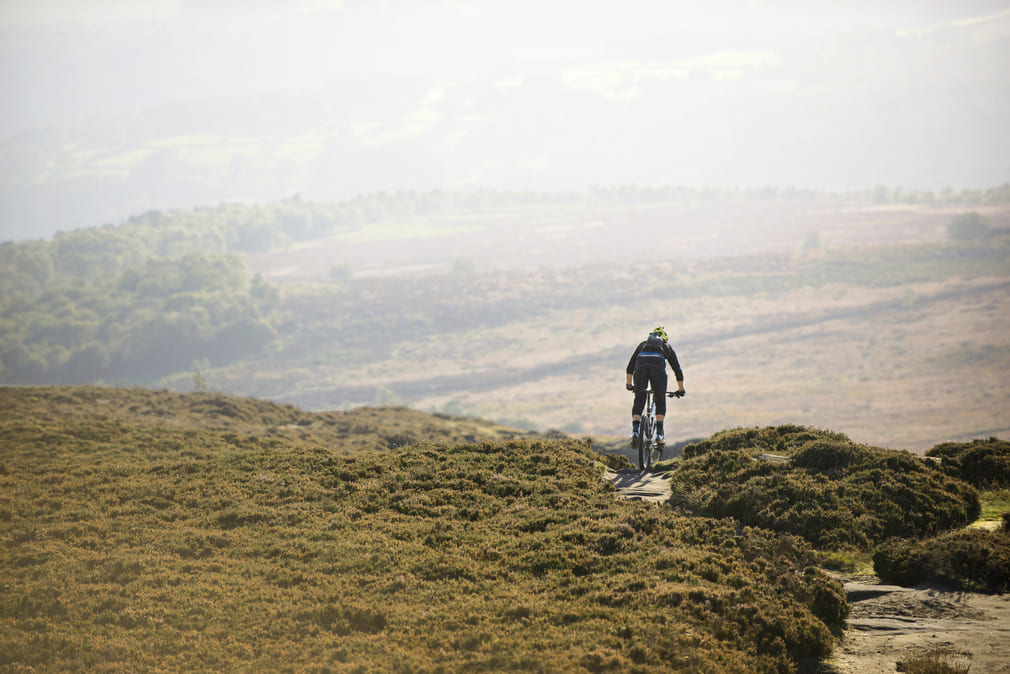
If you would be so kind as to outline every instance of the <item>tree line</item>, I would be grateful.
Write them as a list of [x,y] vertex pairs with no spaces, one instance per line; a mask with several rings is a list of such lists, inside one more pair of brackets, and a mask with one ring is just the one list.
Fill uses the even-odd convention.
[[[486,190],[471,192],[382,192],[330,204],[306,202],[297,196],[267,205],[224,204],[173,211],[150,211],[122,223],[58,233],[52,239],[0,243],[0,384],[114,382],[146,383],[161,376],[192,368],[195,361],[223,364],[243,359],[271,342],[284,321],[276,305],[277,290],[258,278],[250,279],[238,253],[265,251],[358,228],[373,222],[454,212],[689,199],[826,198],[826,194],[800,190],[764,188],[759,190],[626,187],[550,193]],[[984,191],[934,194],[881,189],[842,197],[867,200],[948,200],[971,204],[1010,203],[1010,183]],[[972,239],[991,229],[985,219],[968,213],[951,225],[951,238]],[[334,325],[326,337],[360,328]]]
[[48,288],[31,301],[4,300],[0,309],[0,382],[4,384],[113,382],[144,383],[173,372],[190,368],[194,360],[205,359],[216,365],[242,359],[271,341],[277,334],[269,318],[273,290],[256,277],[251,282],[239,256],[190,254],[180,258],[148,260],[121,273]]

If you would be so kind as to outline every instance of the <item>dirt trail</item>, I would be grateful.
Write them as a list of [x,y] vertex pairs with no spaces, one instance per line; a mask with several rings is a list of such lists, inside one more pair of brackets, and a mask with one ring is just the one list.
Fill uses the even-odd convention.
[[660,503],[669,499],[671,495],[671,488],[670,483],[663,473],[655,473],[632,468],[615,471],[607,470],[606,477],[615,484],[619,497],[631,500],[642,500]]
[[1010,672],[1010,596],[988,595],[968,593],[937,585],[925,584],[910,588],[879,584],[874,577],[843,577],[851,609],[846,630],[828,662],[830,672],[841,674],[872,674],[897,671],[897,662],[941,648],[951,652],[950,664],[970,665],[971,674]]

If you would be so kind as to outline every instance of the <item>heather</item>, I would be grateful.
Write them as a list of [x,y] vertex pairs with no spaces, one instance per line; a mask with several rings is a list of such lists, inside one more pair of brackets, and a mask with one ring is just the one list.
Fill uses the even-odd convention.
[[842,434],[799,426],[787,426],[728,430],[685,448],[681,460],[670,467],[674,488],[672,503],[690,514],[717,518],[730,517],[742,524],[801,537],[817,548],[870,550],[890,538],[920,538],[962,527],[972,522],[981,512],[977,491],[931,462],[905,451],[880,448],[854,443]]
[[954,586],[965,591],[1000,594],[1010,591],[1010,532],[1003,530],[970,529],[947,533],[927,540],[893,540],[882,546],[873,556],[874,569],[883,581],[912,587],[924,582],[937,582]]
[[392,408],[314,414],[281,405],[208,393],[189,394],[96,388],[0,389],[0,532],[5,590],[0,601],[0,666],[50,670],[531,671],[791,671],[802,661],[827,654],[847,612],[841,587],[816,567],[810,546],[797,536],[740,525],[729,518],[688,517],[669,508],[618,500],[588,442],[523,434],[482,422]]

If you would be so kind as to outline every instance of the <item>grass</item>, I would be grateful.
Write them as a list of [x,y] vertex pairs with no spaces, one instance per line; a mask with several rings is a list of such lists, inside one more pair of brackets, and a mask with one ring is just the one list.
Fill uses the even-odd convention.
[[89,388],[0,388],[0,561],[5,587],[0,599],[0,668],[49,670],[456,671],[790,671],[801,659],[826,656],[847,612],[842,587],[817,568],[815,556],[801,539],[615,498],[611,484],[600,478],[598,457],[584,441],[543,438],[486,424],[392,409],[312,414],[287,406],[227,396]]
[[945,647],[936,647],[926,652],[915,655],[897,664],[897,671],[909,674],[967,674],[970,669],[970,663],[964,662],[964,658],[957,653]]
[[863,576],[870,576],[874,575],[872,555],[865,551],[849,549],[844,551],[830,550],[819,550],[815,552],[819,565],[823,568],[847,574]]
[[[389,221],[370,224],[368,228],[334,235],[327,238],[326,242],[367,242],[400,241],[404,239],[413,239],[447,237],[461,233],[475,231],[477,227],[470,225],[457,225],[432,222],[417,222]],[[313,243],[307,243],[305,247],[312,247]]]
[[1006,489],[985,491],[980,494],[981,508],[980,520],[987,520],[1002,521],[1002,516],[1006,513],[1010,513],[1010,490]]
[[[287,343],[279,356],[284,372],[299,374],[271,381],[253,364],[238,364],[213,373],[222,386],[319,408],[316,368],[355,382],[373,380],[362,363],[382,363],[384,371],[397,373],[382,383],[417,409],[448,409],[493,419],[526,419],[544,429],[579,420],[592,436],[623,433],[628,410],[621,386],[609,391],[600,384],[622,371],[643,316],[678,316],[674,342],[685,367],[691,397],[677,406],[676,438],[697,437],[734,425],[812,421],[863,434],[862,441],[923,451],[942,439],[980,432],[1001,433],[1004,425],[996,401],[1006,397],[1006,383],[992,374],[1006,365],[1006,255],[997,252],[980,261],[940,243],[928,248],[835,251],[815,262],[782,255],[712,261],[707,265],[590,266],[563,270],[538,269],[409,278],[356,279],[333,297],[306,301],[292,284],[285,287],[304,343]],[[640,289],[657,277],[675,278],[675,292],[663,302],[640,298]],[[373,391],[338,384],[332,387],[328,398],[359,404],[374,403]],[[921,391],[943,387],[949,391],[946,415],[929,414]],[[953,353],[964,357],[957,382],[943,382],[930,363],[947,362]],[[336,343],[346,346],[321,365],[298,359]],[[737,374],[757,367],[763,372],[761,392]],[[571,391],[564,398],[551,397],[562,409],[545,404],[546,392],[556,388]],[[579,325],[583,337],[573,342],[557,325]],[[308,343],[315,319],[325,324],[318,343]],[[982,272],[992,276],[986,281],[965,278]],[[768,277],[767,265],[782,271]],[[371,311],[375,319],[355,320]],[[894,278],[896,266],[908,275]]]

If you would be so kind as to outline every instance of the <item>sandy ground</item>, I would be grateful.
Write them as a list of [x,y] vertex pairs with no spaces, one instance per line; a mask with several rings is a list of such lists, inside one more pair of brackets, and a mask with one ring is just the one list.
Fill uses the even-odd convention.
[[661,473],[645,472],[632,468],[617,471],[607,470],[606,477],[616,485],[618,497],[630,500],[639,500],[660,503],[669,499],[671,495],[670,481]]
[[828,671],[840,674],[872,674],[898,671],[896,663],[939,649],[949,652],[948,664],[970,665],[971,674],[1010,672],[1010,596],[967,593],[938,585],[926,584],[910,588],[879,584],[874,577],[844,578],[851,610],[846,630],[828,663]]

